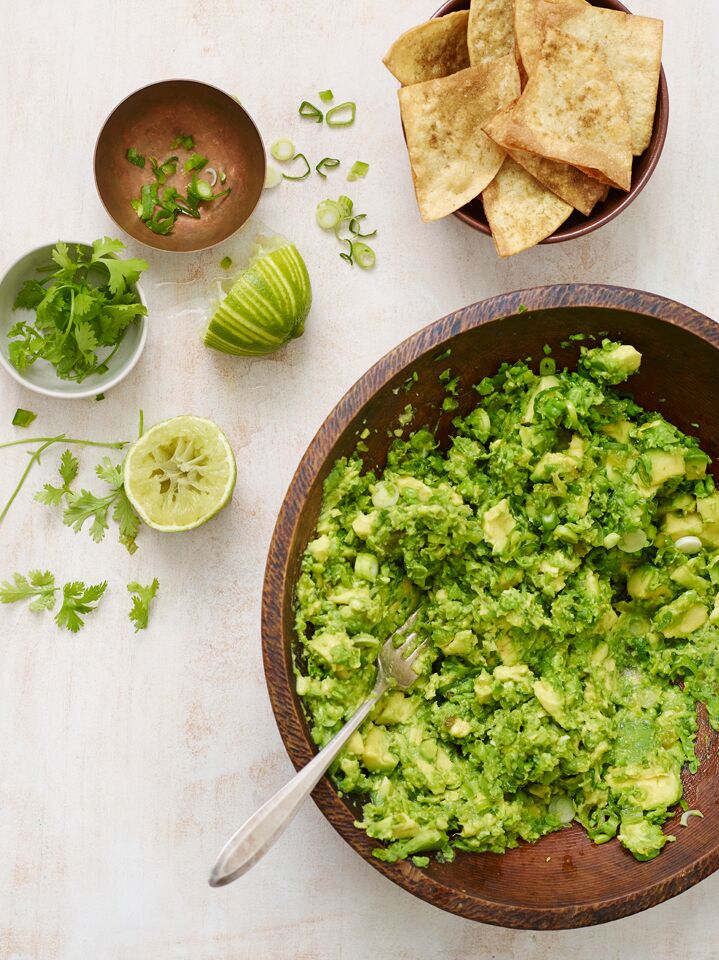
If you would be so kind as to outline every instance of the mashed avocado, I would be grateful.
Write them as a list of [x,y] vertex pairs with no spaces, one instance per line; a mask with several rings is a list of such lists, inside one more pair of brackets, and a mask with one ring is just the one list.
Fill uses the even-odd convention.
[[546,358],[539,377],[524,363],[508,364],[476,386],[479,404],[460,419],[445,450],[425,428],[393,443],[383,473],[364,472],[359,457],[340,460],[328,478],[315,537],[306,548],[296,592],[297,681],[318,745],[325,744],[372,690],[378,646],[421,603],[420,633],[430,644],[417,663],[418,680],[409,692],[389,691],[337,761],[332,773],[341,791],[365,798],[360,827],[383,844],[374,855],[390,861],[433,852],[450,860],[455,849],[500,852],[578,821],[596,844],[617,838],[639,860],[654,858],[669,839],[660,828],[682,796],[681,768],[695,771],[696,704],[706,702],[711,723],[719,729],[719,496],[706,470],[709,460],[692,438],[613,389],[639,368],[641,356],[632,346],[605,341],[600,347],[582,350],[577,371],[556,372]]

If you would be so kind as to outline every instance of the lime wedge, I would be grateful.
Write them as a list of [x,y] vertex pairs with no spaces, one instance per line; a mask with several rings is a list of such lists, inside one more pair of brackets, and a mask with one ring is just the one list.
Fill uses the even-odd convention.
[[179,416],[156,424],[134,443],[127,455],[124,467],[124,482],[126,494],[137,513],[146,524],[160,531],[175,532],[196,528],[217,514],[231,499],[236,479],[236,462],[228,440],[215,423],[207,419],[191,416]]
[[279,238],[259,238],[255,248],[255,253],[247,268],[236,277],[230,290],[212,314],[204,338],[205,345],[227,353],[243,356],[260,356],[274,352],[291,339],[301,336],[312,301],[311,283],[305,263],[294,244]]

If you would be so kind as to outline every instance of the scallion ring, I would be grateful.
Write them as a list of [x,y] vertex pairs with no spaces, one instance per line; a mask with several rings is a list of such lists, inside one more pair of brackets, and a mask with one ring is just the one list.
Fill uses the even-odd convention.
[[356,103],[352,101],[348,101],[331,108],[327,113],[325,119],[328,126],[334,127],[351,125],[354,122],[356,113]]
[[328,157],[324,157],[315,167],[317,173],[324,178],[326,178],[327,174],[323,172],[323,168],[328,169],[335,168],[340,165],[340,160],[335,158]]
[[281,183],[283,178],[281,172],[275,167],[271,165],[267,165],[264,184],[264,189],[271,189],[277,186]]
[[340,195],[337,202],[342,212],[342,219],[348,219],[352,215],[353,205],[353,201],[348,197],[344,195]]
[[340,253],[339,257],[347,262],[352,266],[354,262],[353,257],[353,244],[348,238],[343,241],[347,243],[349,247],[349,253]]
[[331,230],[336,228],[342,221],[342,211],[337,201],[327,199],[319,203],[316,210],[316,220],[318,225],[325,230]]
[[313,122],[321,123],[323,119],[323,113],[315,106],[307,101],[303,101],[300,105],[298,112],[301,117],[308,119],[315,121]]
[[218,174],[214,167],[206,167],[204,173],[211,176],[210,186],[214,188],[218,180]]
[[550,357],[545,357],[540,360],[539,367],[539,372],[541,376],[548,376],[553,375],[556,371],[556,365],[554,359]]
[[352,217],[350,220],[348,226],[349,231],[356,237],[360,239],[372,238],[377,235],[377,230],[362,234],[360,221],[366,218],[367,214],[360,214]]
[[293,159],[296,153],[295,146],[290,139],[282,138],[273,142],[270,148],[270,152],[273,158],[279,162],[287,162]]
[[327,89],[319,93],[320,100],[324,102],[330,102],[333,98],[333,93],[331,89]]
[[292,159],[293,164],[295,160],[301,160],[305,164],[306,170],[300,175],[289,175],[284,172],[282,175],[284,179],[295,181],[300,181],[306,179],[309,175],[311,171],[311,167],[305,155],[301,153],[297,153]]
[[370,269],[376,264],[376,257],[374,251],[366,244],[362,242],[356,242],[351,245],[354,260],[360,268],[365,270]]
[[356,161],[351,168],[347,176],[347,180],[351,182],[365,177],[369,169],[369,164],[362,161]]

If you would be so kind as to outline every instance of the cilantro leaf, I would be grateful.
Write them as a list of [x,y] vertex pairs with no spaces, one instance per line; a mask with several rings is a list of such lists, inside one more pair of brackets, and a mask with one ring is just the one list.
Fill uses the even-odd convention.
[[123,486],[124,478],[124,466],[122,462],[116,465],[113,464],[109,457],[105,456],[95,468],[96,475],[114,489],[117,490]]
[[83,617],[93,612],[96,608],[97,603],[103,595],[107,587],[106,581],[87,587],[80,580],[64,584],[63,591],[62,604],[55,617],[55,621],[59,627],[67,629],[72,632],[78,632],[84,625]]
[[109,524],[109,515],[118,526],[119,540],[132,555],[138,548],[135,541],[139,529],[140,521],[126,495],[124,488],[124,463],[113,464],[109,457],[104,457],[95,469],[97,476],[111,487],[111,492],[104,496],[97,496],[87,489],[83,489],[78,493],[69,490],[65,493],[66,503],[62,521],[79,533],[87,521],[91,521],[89,532],[94,542],[100,542],[104,537]]
[[90,535],[95,542],[99,542],[103,539],[108,526],[107,517],[108,511],[115,498],[115,494],[111,494],[105,497],[97,497],[88,490],[82,489],[79,493],[71,492],[66,495],[66,505],[63,516],[63,522],[77,532],[81,530],[87,520],[92,520]]
[[135,632],[147,628],[149,617],[149,610],[151,602],[155,597],[159,588],[159,582],[156,577],[149,585],[143,586],[135,581],[129,583],[127,587],[128,591],[132,594],[132,607],[128,615],[135,627]]
[[51,610],[55,603],[55,593],[58,588],[55,586],[54,575],[48,571],[31,570],[27,577],[14,572],[13,582],[5,581],[0,584],[0,603],[11,603],[26,599],[34,598],[28,607],[33,611]]
[[[45,296],[45,288],[36,280],[26,280],[17,295],[13,305],[13,310],[22,309],[35,309]],[[8,335],[13,335],[11,330]]]
[[64,497],[72,492],[70,485],[77,477],[79,463],[70,450],[66,448],[61,457],[58,471],[63,485],[57,486],[47,483],[43,485],[43,489],[36,494],[34,499],[38,502],[53,506],[59,505]]

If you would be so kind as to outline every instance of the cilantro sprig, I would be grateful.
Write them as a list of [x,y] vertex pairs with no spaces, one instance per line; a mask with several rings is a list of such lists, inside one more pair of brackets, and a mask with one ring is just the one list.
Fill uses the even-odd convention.
[[103,540],[111,518],[118,526],[119,540],[132,555],[137,549],[136,539],[140,522],[126,495],[124,488],[124,463],[113,464],[109,457],[104,457],[95,469],[96,475],[110,487],[110,492],[99,496],[84,488],[77,492],[70,486],[77,476],[79,464],[69,449],[63,452],[58,470],[62,485],[45,484],[35,496],[35,500],[49,506],[59,506],[64,502],[63,522],[77,532],[83,529],[86,522],[91,521],[89,529],[90,536],[96,543]]
[[149,619],[149,614],[150,604],[157,594],[159,587],[159,582],[156,577],[149,585],[143,586],[136,581],[130,582],[127,587],[128,590],[132,596],[132,606],[128,616],[133,623],[135,628],[135,632],[147,628]]
[[[12,581],[0,582],[0,603],[12,603],[24,600],[30,600],[29,609],[35,612],[53,610],[56,603],[55,593],[61,588],[56,586],[54,574],[48,571],[32,570],[26,576],[15,572]],[[88,587],[82,581],[72,581],[63,586],[60,608],[54,618],[57,625],[74,633],[78,632],[84,625],[84,617],[93,612],[108,586],[106,581]]]
[[26,280],[17,295],[12,309],[35,311],[35,321],[20,320],[8,330],[10,361],[22,372],[41,358],[52,364],[59,378],[81,382],[89,375],[106,372],[128,327],[147,314],[132,286],[148,266],[147,261],[137,258],[119,259],[117,254],[125,248],[121,241],[106,237],[93,242],[91,249],[59,242],[52,251],[52,263],[38,269],[43,278]]

